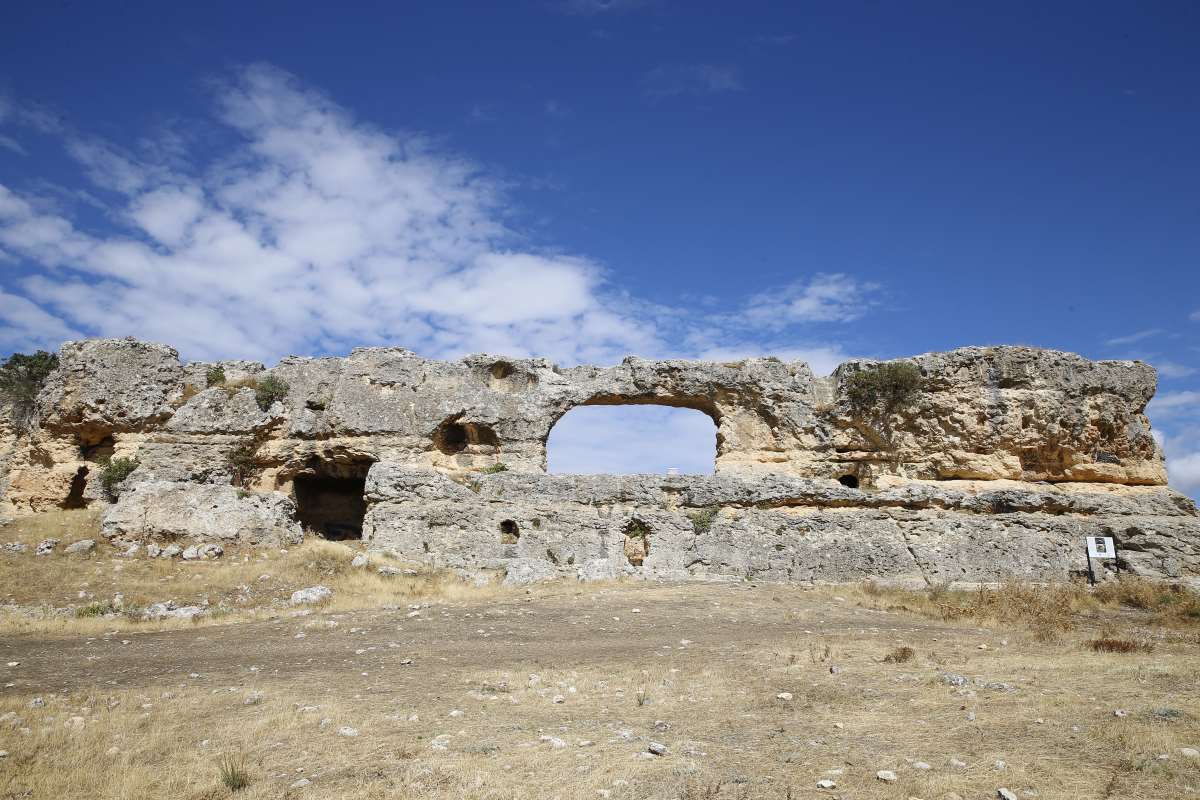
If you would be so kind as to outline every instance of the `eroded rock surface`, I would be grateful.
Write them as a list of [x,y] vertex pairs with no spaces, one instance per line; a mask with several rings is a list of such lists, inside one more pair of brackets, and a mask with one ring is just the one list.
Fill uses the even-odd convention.
[[[455,362],[430,361],[400,348],[358,348],[345,358],[287,358],[273,368],[247,361],[182,364],[170,347],[130,339],[68,342],[38,401],[37,427],[27,433],[0,427],[0,515],[110,502],[97,479],[108,458],[128,456],[139,463],[104,516],[104,535],[123,543],[163,539],[262,543],[295,541],[304,528],[335,538],[366,538],[374,548],[461,570],[505,570],[513,583],[564,574],[593,579],[629,574],[665,577],[722,576],[804,581],[880,576],[908,580],[992,580],[1005,575],[1062,579],[1081,568],[1083,535],[1113,535],[1128,569],[1163,577],[1193,579],[1200,575],[1200,527],[1194,503],[1166,487],[1164,462],[1144,413],[1157,383],[1153,368],[1138,362],[1093,362],[1073,354],[1022,347],[974,347],[898,360],[916,367],[922,379],[912,402],[873,419],[850,403],[846,382],[874,362],[848,361],[827,377],[816,377],[805,363],[762,358],[720,363],[628,358],[616,366],[561,368],[546,360],[474,355]],[[554,424],[573,407],[599,404],[656,404],[696,409],[712,417],[717,429],[716,476],[546,476],[546,441]],[[263,398],[255,388],[269,377],[287,384],[283,396]]]

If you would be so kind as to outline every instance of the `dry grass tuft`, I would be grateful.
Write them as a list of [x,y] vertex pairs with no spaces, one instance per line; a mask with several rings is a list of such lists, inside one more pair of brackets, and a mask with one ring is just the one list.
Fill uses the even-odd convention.
[[916,652],[913,648],[906,646],[902,646],[892,650],[883,659],[884,663],[893,663],[897,664],[906,663],[913,660],[916,656]]
[[218,770],[221,783],[232,792],[237,792],[249,786],[250,778],[245,766],[244,758],[225,755],[218,760]]
[[1153,643],[1110,637],[1102,637],[1088,642],[1088,646],[1095,652],[1118,653],[1152,652],[1154,648]]

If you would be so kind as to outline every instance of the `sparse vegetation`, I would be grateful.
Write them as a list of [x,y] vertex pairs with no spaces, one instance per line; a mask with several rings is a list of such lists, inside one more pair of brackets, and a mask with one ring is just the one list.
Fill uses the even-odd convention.
[[919,368],[908,362],[886,362],[871,366],[853,374],[846,380],[845,389],[846,395],[852,407],[861,414],[875,412],[887,416],[908,405],[916,398],[923,381]]
[[243,758],[226,755],[220,758],[218,762],[218,770],[221,783],[232,792],[236,792],[248,787],[250,782]]
[[121,483],[140,466],[138,459],[122,456],[111,458],[105,462],[99,474],[100,483],[108,496],[113,499],[118,498]]
[[185,383],[182,389],[181,394],[178,400],[173,402],[174,407],[179,407],[187,403],[192,398],[199,394],[199,389],[193,384],[189,383]]
[[273,375],[269,375],[258,381],[255,391],[255,399],[261,410],[266,411],[276,402],[285,399],[289,390],[289,385],[281,379]]
[[214,387],[224,385],[226,381],[226,375],[222,366],[218,365],[213,365],[206,370],[206,383],[208,387]]
[[690,511],[687,515],[691,521],[694,532],[698,535],[706,534],[711,528],[718,514],[719,510],[717,506],[711,506]]
[[40,350],[33,354],[13,353],[0,367],[0,400],[9,407],[10,418],[17,430],[22,431],[28,428],[35,415],[37,397],[50,373],[58,366],[58,355]]
[[995,587],[982,586],[974,589],[952,589],[943,583],[919,590],[883,586],[874,581],[866,581],[858,586],[867,604],[890,611],[905,611],[948,621],[967,620],[1024,625],[1043,641],[1054,641],[1061,632],[1072,630],[1091,615],[1104,610],[1134,609],[1147,612],[1155,624],[1178,625],[1200,625],[1200,594],[1180,584],[1164,584],[1132,576],[1105,582],[1091,590],[1082,580],[1066,584],[1035,584],[1010,581]]
[[912,404],[918,396],[924,380],[918,367],[908,362],[886,362],[867,367],[849,376],[845,381],[844,392],[854,416],[863,424],[870,427],[886,447],[892,447],[892,417]]
[[498,473],[508,471],[509,469],[502,461],[489,466],[480,471],[484,473]]
[[256,455],[258,447],[257,442],[249,441],[238,445],[229,453],[228,460],[233,476],[234,485],[242,486],[253,473],[256,466]]
[[[472,587],[457,579],[428,595],[409,593],[418,580],[349,567],[356,548],[317,540],[297,547],[229,552],[215,563],[140,558],[77,560],[0,552],[0,582],[9,603],[28,604],[38,595],[90,606],[83,616],[47,615],[4,637],[14,686],[0,695],[0,716],[16,715],[25,732],[6,728],[0,797],[179,798],[419,798],[429,800],[555,797],[577,800],[624,796],[724,800],[811,798],[995,797],[998,784],[1044,797],[1186,798],[1197,764],[1180,751],[1200,741],[1195,632],[1149,627],[1158,612],[1114,600],[1102,603],[1085,587],[1072,607],[1079,627],[1051,646],[1023,633],[1024,624],[985,618],[944,621],[931,603],[928,620],[886,609],[903,592],[880,585],[814,588],[782,585],[616,583],[600,587],[548,584],[513,589]],[[199,631],[181,620],[137,621],[131,605],[170,598],[190,604],[208,596],[219,622],[206,613]],[[68,539],[89,533],[71,520],[99,518],[90,511],[52,513],[52,519],[14,522],[4,534],[28,542],[49,534]],[[332,602],[301,617],[287,603],[288,591],[317,583],[333,588]],[[1155,641],[1153,655],[1094,653],[1088,643],[1098,638]],[[103,615],[103,600],[77,598],[81,586],[100,599],[122,590],[129,613]],[[964,603],[976,594],[944,586],[935,593],[940,604]],[[223,753],[248,785],[226,784],[217,761]],[[900,644],[920,655],[908,660],[884,661]],[[1093,769],[1077,769],[1081,747],[1087,747]],[[236,604],[250,591],[258,617]],[[816,791],[818,779],[836,780],[836,792]],[[896,784],[876,779],[880,768],[897,772]],[[650,741],[666,747],[664,757],[648,755]],[[34,656],[60,646],[55,660]]]
[[913,660],[916,655],[916,651],[912,648],[908,646],[902,646],[894,649],[887,654],[883,659],[884,663],[902,664]]
[[644,523],[639,520],[635,519],[626,525],[624,532],[629,538],[644,539],[649,535],[650,531],[649,527]]
[[1089,641],[1088,645],[1094,652],[1119,653],[1152,652],[1154,648],[1153,643],[1110,637],[1103,637]]

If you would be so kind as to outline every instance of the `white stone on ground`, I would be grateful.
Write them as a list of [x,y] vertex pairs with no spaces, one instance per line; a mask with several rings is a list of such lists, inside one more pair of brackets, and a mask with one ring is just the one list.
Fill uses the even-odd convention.
[[325,586],[321,585],[299,589],[291,595],[290,602],[293,605],[310,604],[322,602],[334,596],[332,590]]

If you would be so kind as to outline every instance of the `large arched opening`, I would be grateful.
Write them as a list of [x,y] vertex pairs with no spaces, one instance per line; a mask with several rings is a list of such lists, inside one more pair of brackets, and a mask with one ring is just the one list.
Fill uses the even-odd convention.
[[575,407],[562,416],[551,430],[547,442],[547,467],[551,474],[710,474],[714,473],[718,444],[717,426],[712,411],[653,403],[604,400]]

